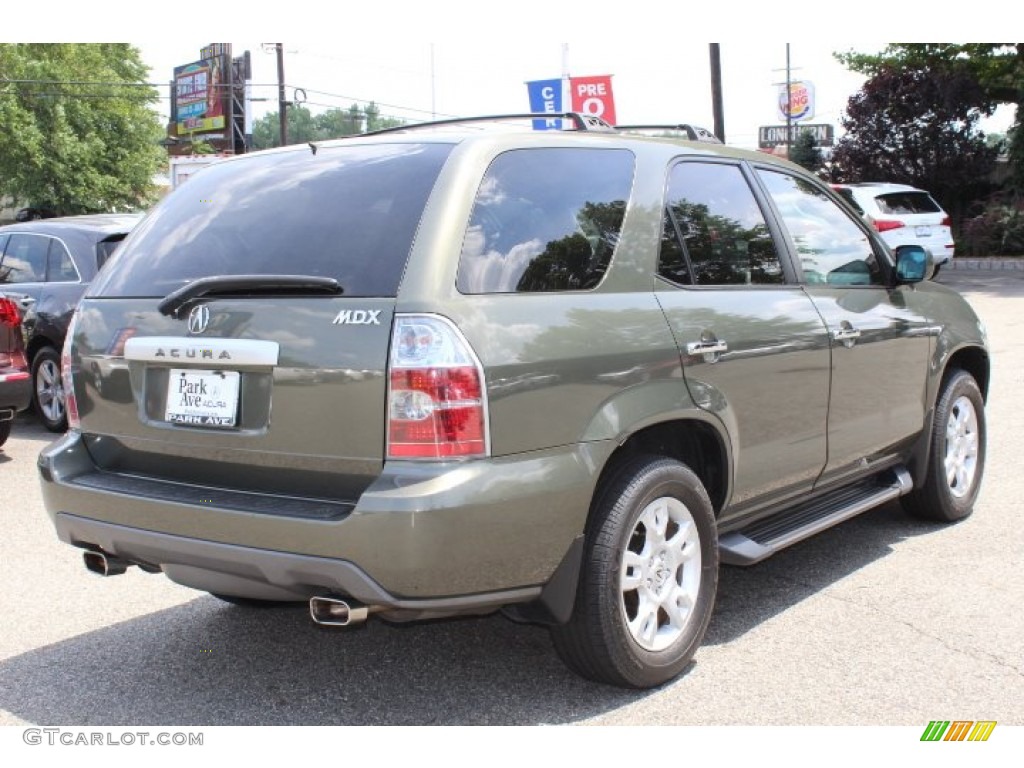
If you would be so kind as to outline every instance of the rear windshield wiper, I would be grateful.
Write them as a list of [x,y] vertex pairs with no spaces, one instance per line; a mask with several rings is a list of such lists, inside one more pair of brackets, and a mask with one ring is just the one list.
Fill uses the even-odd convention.
[[336,279],[327,277],[295,275],[222,275],[197,279],[167,295],[158,305],[159,311],[164,315],[176,317],[181,309],[194,300],[204,296],[223,297],[244,297],[302,295],[342,295],[343,289]]

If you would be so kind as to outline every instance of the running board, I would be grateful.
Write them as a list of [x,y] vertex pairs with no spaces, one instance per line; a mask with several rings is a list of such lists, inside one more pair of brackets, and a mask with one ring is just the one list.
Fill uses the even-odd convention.
[[786,510],[769,518],[757,521],[745,529],[722,535],[719,540],[720,562],[724,564],[743,566],[753,565],[789,546],[909,492],[913,487],[913,481],[905,467],[900,466],[886,473],[881,481],[877,479],[833,492],[812,501]]

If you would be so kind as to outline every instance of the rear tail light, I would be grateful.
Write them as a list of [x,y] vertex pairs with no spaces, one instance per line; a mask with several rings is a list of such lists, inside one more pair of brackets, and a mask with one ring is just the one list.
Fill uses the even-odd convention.
[[4,297],[0,297],[0,326],[5,326],[13,328],[17,328],[21,323],[20,313],[17,306],[12,299]]
[[81,425],[74,388],[74,375],[75,371],[71,350],[77,324],[78,316],[77,311],[72,317],[66,335],[61,355],[61,374],[62,386],[65,398],[65,405],[68,429],[80,430]]
[[948,216],[944,216],[941,222],[941,226],[947,226],[947,227],[951,226],[951,217],[947,215]]
[[444,318],[426,315],[395,315],[389,363],[387,458],[411,458],[434,459],[479,457],[488,455],[489,447],[485,386],[482,367],[466,340],[454,325]]
[[904,227],[905,225],[902,221],[896,220],[872,220],[872,224],[879,233]]

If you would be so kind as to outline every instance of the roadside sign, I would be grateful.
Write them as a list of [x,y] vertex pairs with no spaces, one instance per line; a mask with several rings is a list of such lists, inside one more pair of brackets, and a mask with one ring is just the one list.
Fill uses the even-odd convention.
[[611,82],[611,75],[603,76],[575,77],[570,78],[570,86],[572,110],[583,114],[597,116],[613,126],[616,122],[615,108]]
[[[527,82],[531,112],[544,112],[559,113],[564,111],[562,105],[563,99],[562,94],[563,88],[562,79],[543,80]],[[557,130],[561,128],[561,120],[557,119],[534,121],[534,130]]]
[[[801,133],[807,131],[814,135],[816,147],[829,147],[834,145],[834,126],[830,124],[793,124],[790,129],[790,143],[795,144]],[[759,147],[763,149],[772,148],[786,144],[786,125],[759,127]]]

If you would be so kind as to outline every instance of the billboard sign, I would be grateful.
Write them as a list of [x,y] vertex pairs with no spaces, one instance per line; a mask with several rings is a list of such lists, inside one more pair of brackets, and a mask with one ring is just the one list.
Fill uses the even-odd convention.
[[174,72],[175,96],[175,112],[173,117],[179,136],[197,133],[225,132],[230,96],[228,85],[227,58],[218,55],[176,68]]
[[786,120],[799,121],[813,118],[815,106],[814,87],[812,83],[805,81],[796,81],[789,84],[789,95],[787,100],[787,89],[785,83],[780,86],[778,94],[778,112],[780,120]]

